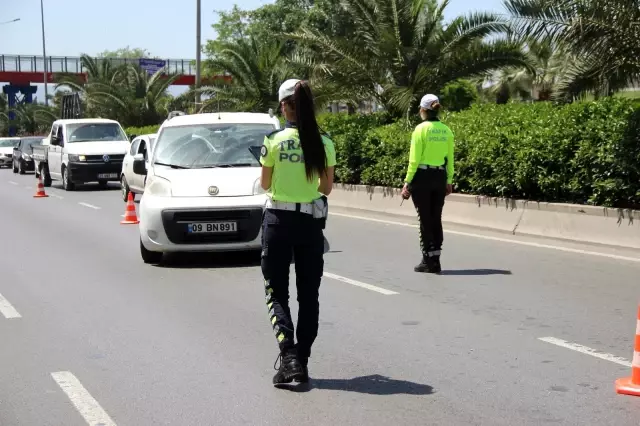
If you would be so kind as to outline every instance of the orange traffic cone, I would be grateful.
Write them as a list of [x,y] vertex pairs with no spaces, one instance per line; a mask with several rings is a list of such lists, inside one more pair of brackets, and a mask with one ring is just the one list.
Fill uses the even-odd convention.
[[123,224],[137,224],[140,222],[137,218],[133,195],[130,191],[128,197],[124,218],[120,223]]
[[623,394],[636,396],[640,396],[640,307],[639,305],[638,313],[633,357],[632,364],[632,370],[631,377],[619,378],[615,383],[616,392],[619,394]]
[[47,197],[49,196],[45,193],[44,186],[42,176],[42,174],[40,174],[38,181],[36,194],[32,197],[36,198],[40,198]]

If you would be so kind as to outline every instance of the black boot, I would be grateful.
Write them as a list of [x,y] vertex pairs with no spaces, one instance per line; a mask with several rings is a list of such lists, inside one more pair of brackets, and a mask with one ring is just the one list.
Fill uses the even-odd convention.
[[308,358],[306,357],[299,357],[299,361],[301,365],[302,369],[302,375],[298,378],[294,379],[296,382],[301,383],[308,383],[309,381],[308,362]]
[[441,256],[438,255],[434,256],[429,259],[430,263],[429,272],[432,273],[436,274],[440,274],[442,270],[441,267],[440,261],[440,257]]
[[297,357],[297,353],[295,348],[291,348],[282,351],[279,355],[274,366],[274,370],[279,360],[280,361],[280,365],[276,373],[273,378],[273,384],[275,385],[279,384],[290,383],[294,380],[299,381],[303,376],[303,369]]
[[414,267],[414,271],[416,272],[423,273],[429,272],[429,262],[427,257],[423,255],[422,261],[418,265]]

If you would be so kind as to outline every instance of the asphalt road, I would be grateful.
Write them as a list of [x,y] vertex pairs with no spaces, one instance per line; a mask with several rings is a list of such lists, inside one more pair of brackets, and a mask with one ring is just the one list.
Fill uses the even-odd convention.
[[[640,398],[615,394],[614,379],[630,375],[639,287],[640,254],[448,227],[443,255],[443,276],[414,274],[412,268],[419,259],[416,228],[408,220],[332,210],[327,232],[333,250],[325,256],[327,278],[322,283],[320,332],[310,364],[312,383],[278,390],[270,384],[278,349],[266,313],[261,273],[254,255],[173,255],[166,266],[144,266],[139,255],[137,227],[119,225],[125,206],[115,185],[111,191],[88,185],[72,193],[47,187],[48,199],[34,199],[36,181],[32,175],[19,176],[0,169],[0,271],[0,426],[27,425],[334,425],[638,425]],[[292,285],[293,310],[296,315],[295,292]]]

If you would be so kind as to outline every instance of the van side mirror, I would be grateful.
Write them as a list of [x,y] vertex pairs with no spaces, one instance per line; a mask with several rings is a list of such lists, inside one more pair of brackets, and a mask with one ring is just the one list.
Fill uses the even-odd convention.
[[147,175],[146,164],[146,162],[143,155],[142,154],[138,154],[133,157],[133,170],[135,174],[144,176]]
[[50,141],[50,145],[57,146],[61,145],[60,144],[60,141],[57,136],[51,136]]

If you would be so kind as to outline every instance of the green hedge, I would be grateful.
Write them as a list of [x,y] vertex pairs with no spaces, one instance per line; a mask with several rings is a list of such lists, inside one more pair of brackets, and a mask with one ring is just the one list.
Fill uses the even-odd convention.
[[139,136],[139,135],[152,134],[157,133],[160,127],[160,125],[149,125],[151,126],[137,127],[129,127],[125,129],[125,133],[126,132],[128,136],[134,135]]
[[[546,201],[585,203],[621,207],[640,206],[640,109],[636,109],[631,101],[618,98],[610,98],[597,102],[580,102],[558,107],[548,103],[497,105],[493,104],[477,105],[463,112],[446,114],[441,119],[454,130],[456,138],[456,170],[455,185],[458,192]],[[386,121],[384,116],[338,116],[323,119],[324,129],[334,137],[338,157],[337,180],[344,183],[390,186],[400,187],[406,169],[412,125],[401,122],[379,126]]]

